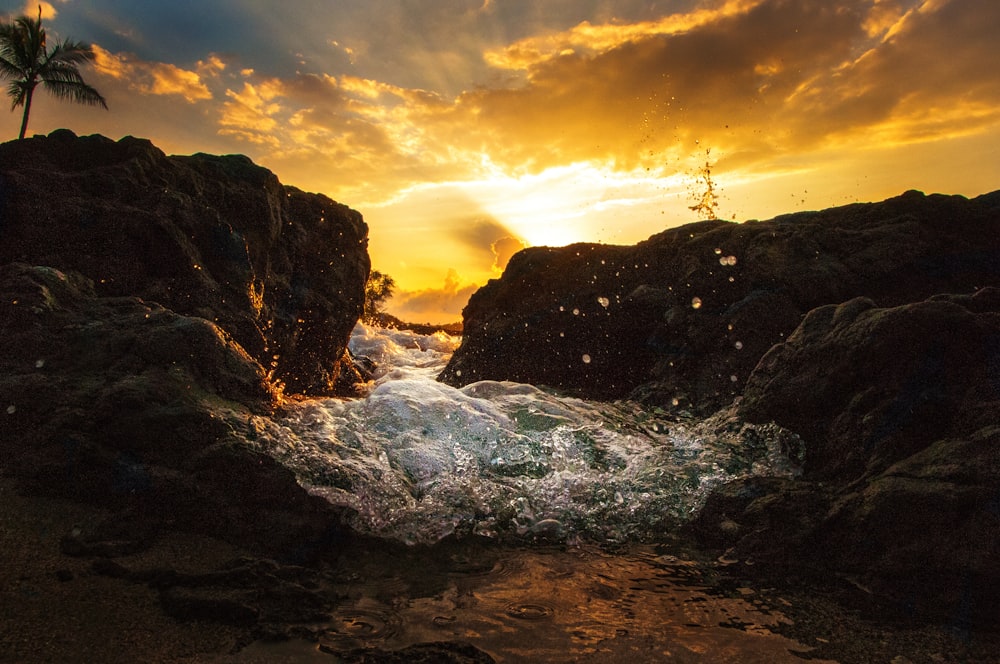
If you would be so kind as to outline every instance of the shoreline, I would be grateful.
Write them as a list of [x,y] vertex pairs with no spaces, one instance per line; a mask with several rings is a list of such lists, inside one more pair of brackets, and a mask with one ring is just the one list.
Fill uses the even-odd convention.
[[[249,561],[248,552],[210,537],[173,532],[164,533],[146,550],[111,558],[69,556],[61,551],[60,540],[69,533],[94,526],[112,513],[105,510],[60,499],[22,495],[9,477],[0,479],[0,543],[7,554],[0,563],[0,662],[25,663],[60,661],[143,662],[160,663],[190,661],[227,664],[273,661],[338,661],[337,657],[320,653],[305,640],[297,640],[293,628],[278,642],[259,641],[260,626],[226,624],[215,620],[177,619],[167,614],[155,583],[138,583],[135,579],[115,578],[114,569],[161,570],[156,574],[209,578],[236,561]],[[989,662],[1000,649],[1000,634],[963,631],[943,625],[918,625],[876,618],[863,610],[864,591],[857,589],[795,585],[795,579],[772,586],[741,573],[748,571],[724,565],[705,577],[709,582],[706,593],[726,601],[747,601],[764,611],[777,610],[791,620],[768,627],[771,632],[811,648],[802,658],[832,660],[846,664],[871,661],[918,664],[922,662]],[[363,577],[364,560],[339,561]],[[383,551],[377,555],[387,567],[395,554]],[[853,592],[857,601],[853,607],[843,601]],[[734,622],[732,627],[746,631],[746,627]],[[523,549],[534,556],[538,548]]]

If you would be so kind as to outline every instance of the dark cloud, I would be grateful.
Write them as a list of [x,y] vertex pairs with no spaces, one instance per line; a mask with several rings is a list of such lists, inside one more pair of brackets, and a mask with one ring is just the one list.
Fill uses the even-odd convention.
[[469,248],[487,256],[495,257],[494,243],[506,239],[513,239],[513,234],[511,230],[494,218],[487,216],[479,216],[474,218],[458,220],[451,235]]

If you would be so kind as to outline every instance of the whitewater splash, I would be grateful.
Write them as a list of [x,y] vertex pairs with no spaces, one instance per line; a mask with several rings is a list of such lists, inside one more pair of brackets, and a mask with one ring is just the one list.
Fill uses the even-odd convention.
[[701,422],[680,423],[630,402],[601,403],[559,396],[527,384],[481,381],[459,389],[434,381],[460,340],[441,333],[429,336],[403,331],[369,328],[359,324],[352,335],[351,352],[374,360],[378,368],[365,396],[357,399],[316,399],[292,405],[288,416],[279,420],[257,419],[257,444],[293,471],[307,490],[355,511],[354,528],[414,544],[435,542],[451,534],[582,542],[620,543],[657,540],[694,514],[712,487],[732,479],[758,475],[791,477],[797,474],[803,452],[798,437],[774,425],[746,425],[726,411]]

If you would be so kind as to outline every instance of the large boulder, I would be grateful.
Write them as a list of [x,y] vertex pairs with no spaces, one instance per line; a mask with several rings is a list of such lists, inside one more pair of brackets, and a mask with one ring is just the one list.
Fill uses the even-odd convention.
[[801,435],[807,452],[801,480],[752,479],[731,483],[712,494],[691,529],[706,544],[730,548],[729,555],[767,567],[844,574],[880,602],[899,610],[969,624],[995,627],[1000,621],[1000,365],[1000,288],[986,288],[973,295],[940,295],[921,302],[883,309],[862,298],[812,310],[789,338],[763,358],[751,376],[738,410],[751,422],[778,422]]
[[531,382],[594,398],[632,397],[665,408],[705,414],[729,403],[739,393],[758,360],[775,344],[784,341],[811,308],[865,296],[884,306],[918,301],[940,292],[968,292],[1000,281],[1000,192],[970,200],[959,196],[926,195],[913,191],[877,204],[860,204],[739,224],[710,220],[668,230],[634,246],[579,244],[561,248],[533,247],[514,255],[501,278],[490,282],[473,295],[464,311],[463,341],[439,379],[455,386],[485,379]]
[[79,272],[92,280],[99,296],[136,296],[180,314],[209,320],[227,333],[291,393],[322,395],[336,393],[349,335],[363,308],[364,286],[370,266],[367,250],[367,228],[360,214],[319,194],[308,194],[281,184],[273,174],[242,156],[167,156],[148,141],[127,137],[115,142],[101,136],[78,137],[64,129],[52,135],[0,144],[0,263],[19,262]]
[[805,476],[816,480],[850,480],[877,473],[946,437],[967,437],[987,427],[1000,427],[1000,289],[987,287],[972,295],[940,295],[921,302],[881,309],[869,298],[857,298],[844,303],[820,307],[810,312],[786,342],[775,346],[762,358],[747,383],[738,411],[749,422],[775,422],[801,435],[807,446]]
[[21,264],[0,266],[0,334],[5,348],[0,357],[0,453],[3,474],[16,478],[25,491],[105,506],[115,512],[103,534],[69,544],[69,550],[113,551],[138,546],[164,528],[203,533],[270,553],[288,553],[339,531],[339,517],[326,501],[308,495],[287,469],[254,448],[256,417],[271,415],[277,397],[264,371],[222,328],[202,318],[183,316],[136,297],[100,297],[91,281],[77,273]]

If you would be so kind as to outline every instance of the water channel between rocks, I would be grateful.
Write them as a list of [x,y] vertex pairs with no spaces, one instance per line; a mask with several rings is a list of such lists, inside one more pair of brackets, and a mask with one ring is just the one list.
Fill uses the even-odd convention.
[[712,565],[669,554],[663,544],[672,530],[696,512],[712,487],[730,479],[752,475],[795,476],[801,456],[798,438],[776,427],[750,427],[723,413],[709,420],[682,424],[629,403],[604,404],[562,397],[526,384],[483,382],[457,389],[433,381],[459,340],[441,334],[428,336],[357,327],[350,346],[355,355],[372,358],[379,368],[365,396],[354,400],[314,400],[293,405],[285,419],[256,421],[258,445],[293,470],[309,491],[350,508],[357,530],[414,546],[412,555],[366,554],[343,565],[342,601],[328,624],[314,626],[320,643],[254,644],[231,661],[332,661],[353,648],[397,649],[422,642],[469,642],[501,662],[766,662],[801,661],[794,653],[810,649],[773,632],[786,619],[779,606],[767,606],[747,587],[725,596],[711,589]]

